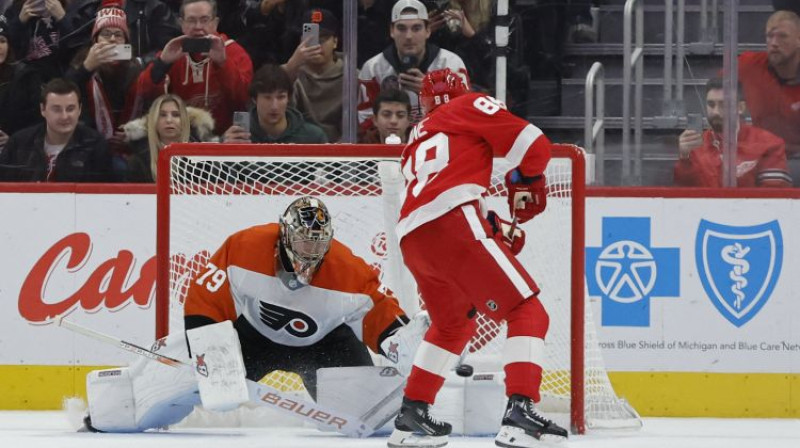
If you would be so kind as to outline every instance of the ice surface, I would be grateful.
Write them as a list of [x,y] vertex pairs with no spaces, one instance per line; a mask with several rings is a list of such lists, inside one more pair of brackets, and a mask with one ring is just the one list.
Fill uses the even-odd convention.
[[[226,428],[204,429],[184,428],[162,432],[139,434],[97,434],[73,432],[64,412],[0,412],[0,448],[219,448],[223,447],[242,448],[381,448],[386,446],[386,437],[376,437],[358,440],[320,432],[310,428],[287,427],[265,428]],[[645,418],[643,430],[635,432],[604,432],[572,437],[563,447],[602,448],[800,448],[800,420],[778,419],[699,419]],[[492,438],[474,438],[452,437],[448,448],[495,447]]]

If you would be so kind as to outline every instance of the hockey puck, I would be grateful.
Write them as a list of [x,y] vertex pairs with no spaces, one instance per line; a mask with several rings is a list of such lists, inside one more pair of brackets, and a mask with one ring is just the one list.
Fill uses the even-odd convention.
[[457,375],[463,377],[470,377],[473,375],[474,371],[473,367],[470,365],[466,364],[462,364],[458,366],[457,365],[456,371],[455,369]]

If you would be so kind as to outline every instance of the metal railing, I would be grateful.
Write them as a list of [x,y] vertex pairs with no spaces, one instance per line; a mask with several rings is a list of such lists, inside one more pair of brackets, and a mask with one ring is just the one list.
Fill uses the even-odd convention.
[[[639,0],[627,0],[624,7],[623,34],[623,106],[622,139],[622,185],[641,184],[642,103],[643,81],[643,2]],[[631,145],[630,141],[631,125],[631,87],[634,87],[634,95],[633,99],[634,107],[633,115],[634,119],[634,143],[635,159],[633,176],[631,172]],[[633,41],[633,19],[634,9],[636,16],[636,25],[635,48]],[[635,86],[631,83],[635,76]]]
[[597,185],[604,185],[605,143],[605,85],[603,65],[599,62],[594,62],[586,76],[585,86],[584,145],[586,152],[594,156],[594,180]]

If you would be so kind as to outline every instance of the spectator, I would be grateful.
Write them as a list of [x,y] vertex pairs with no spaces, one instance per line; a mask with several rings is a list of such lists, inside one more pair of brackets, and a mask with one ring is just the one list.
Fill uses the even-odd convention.
[[482,0],[464,1],[454,0],[450,1],[428,0],[429,10],[436,9],[430,15],[432,37],[431,40],[441,47],[450,50],[459,55],[468,67],[470,78],[473,84],[473,89],[477,85],[487,89],[490,85],[490,77],[494,68],[493,43],[494,27],[490,27],[492,16],[492,0]]
[[129,122],[123,125],[125,137],[133,153],[128,162],[127,182],[144,182],[151,183],[155,182],[158,152],[168,144],[186,142],[205,142],[214,140],[213,131],[214,123],[210,113],[202,109],[187,107],[180,97],[170,94],[159,96],[152,104],[147,115]]
[[76,0],[67,3],[66,14],[71,42],[75,40],[83,43],[91,40],[85,25],[95,18],[96,12],[115,4],[125,12],[129,31],[128,36],[128,41],[132,46],[133,57],[148,61],[173,38],[182,34],[175,14],[162,0]]
[[70,59],[70,55],[62,45],[61,38],[67,34],[67,23],[63,20],[65,16],[65,0],[46,0],[42,2],[35,0],[16,0],[5,14],[9,21],[9,39],[17,57],[26,62],[39,73],[44,81],[61,76]]
[[[244,109],[247,103],[247,87],[252,79],[252,63],[244,49],[225,35],[217,32],[216,0],[184,0],[181,7],[181,24],[183,35],[170,40],[156,58],[139,76],[140,94],[152,99],[167,91],[181,97],[188,105],[210,110],[216,124],[215,132],[219,133],[231,125],[233,111]],[[183,51],[183,45],[200,41],[207,38],[211,43],[208,52],[190,54]]]
[[300,112],[289,106],[289,100],[293,93],[293,86],[290,77],[281,67],[274,65],[265,65],[256,72],[249,90],[250,97],[255,104],[250,110],[250,131],[236,125],[231,126],[224,134],[222,141],[232,143],[302,143],[311,144],[328,142],[325,133],[317,126],[304,120]]
[[14,53],[8,39],[8,27],[6,17],[0,14],[0,151],[8,140],[9,136],[21,129],[39,121],[41,117],[36,99],[41,91],[41,80],[36,72],[23,63],[15,61]]
[[407,143],[410,126],[409,118],[411,107],[408,96],[405,92],[395,89],[388,89],[381,92],[373,103],[373,112],[374,116],[373,120],[374,126],[365,132],[359,140],[359,143],[366,143],[376,144],[385,143],[387,138],[393,134],[397,136],[401,139],[401,143]]
[[136,93],[136,81],[142,69],[140,63],[134,59],[120,59],[118,53],[118,45],[130,43],[126,14],[120,7],[120,2],[104,1],[104,7],[98,11],[92,31],[92,42],[79,52],[65,77],[81,88],[82,121],[98,130],[106,139],[121,138],[119,126],[142,114],[143,108],[142,102]]
[[330,142],[338,142],[342,134],[342,113],[343,71],[344,67],[341,54],[336,52],[340,30],[339,20],[329,11],[322,9],[315,9],[307,12],[304,18],[304,22],[315,22],[319,24],[319,50],[311,53],[303,65],[297,68],[297,77],[294,83],[294,91],[292,102],[306,120],[322,128]]
[[405,90],[409,96],[412,109],[411,122],[416,124],[422,116],[418,93],[425,73],[446,67],[457,73],[466,81],[468,77],[466,68],[460,57],[449,51],[438,47],[428,42],[431,33],[427,9],[419,0],[399,0],[392,9],[390,34],[393,40],[391,45],[365,63],[359,74],[359,82],[361,86],[360,102],[358,108],[359,122],[364,129],[369,128],[372,115],[372,104],[381,90],[388,88],[399,88]]
[[[711,129],[701,133],[695,130],[686,130],[679,136],[679,150],[680,158],[675,166],[674,175],[676,184],[681,186],[702,187],[722,187],[722,136],[724,116],[723,112],[724,100],[722,79],[716,78],[708,81],[706,88],[706,116]],[[737,187],[791,187],[791,179],[787,171],[785,148],[783,140],[765,130],[743,123],[741,118],[746,109],[745,101],[740,101],[738,105],[739,116],[736,169]]]
[[46,84],[41,93],[41,114],[46,122],[23,129],[12,135],[0,156],[0,181],[67,182],[105,182],[113,180],[111,157],[104,138],[98,132],[79,122],[81,106],[78,87],[74,83],[57,77]]
[[796,186],[800,186],[800,16],[790,11],[777,11],[770,16],[766,26],[767,52],[744,52],[739,57],[739,77],[754,125],[764,129],[784,139],[786,143],[786,154],[789,161],[789,169]]

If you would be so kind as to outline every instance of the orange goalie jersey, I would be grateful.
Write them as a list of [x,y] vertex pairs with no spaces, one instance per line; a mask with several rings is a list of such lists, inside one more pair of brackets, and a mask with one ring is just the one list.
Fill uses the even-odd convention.
[[309,285],[293,291],[288,289],[276,275],[276,250],[279,238],[279,224],[267,224],[249,228],[232,234],[211,258],[206,268],[192,282],[185,301],[184,314],[205,316],[217,322],[227,320],[236,321],[241,315],[262,335],[275,343],[288,346],[303,347],[316,343],[341,324],[346,323],[374,353],[380,353],[379,343],[386,330],[405,316],[396,299],[386,294],[374,270],[362,259],[354,254],[345,245],[334,239],[328,252]]

